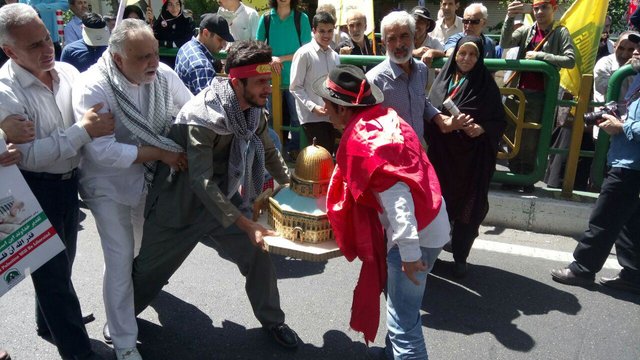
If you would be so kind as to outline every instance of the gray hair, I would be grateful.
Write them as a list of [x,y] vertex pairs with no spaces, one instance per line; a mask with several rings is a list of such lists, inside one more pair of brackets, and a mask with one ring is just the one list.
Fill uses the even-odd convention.
[[629,30],[622,32],[619,36],[617,41],[615,43],[616,47],[622,40],[628,39],[629,37],[629,35],[634,34],[640,36],[640,32],[639,34],[637,31],[630,30]]
[[350,19],[359,18],[364,18],[366,25],[366,15],[361,11],[355,8],[350,8],[346,13],[346,21],[349,21]]
[[145,32],[149,33],[154,38],[153,32],[150,26],[148,26],[144,20],[128,18],[123,20],[113,31],[109,39],[109,51],[112,55],[116,53],[125,56],[125,41],[133,34]]
[[467,11],[476,10],[480,10],[483,19],[488,19],[488,10],[486,6],[485,6],[481,3],[472,3],[465,8],[464,13],[465,15]]
[[31,6],[21,3],[16,3],[7,5],[0,8],[0,46],[9,45],[13,45],[14,40],[11,34],[11,30],[15,27],[26,25],[36,19],[40,20],[37,13]]
[[380,24],[381,32],[381,37],[384,42],[386,34],[386,29],[397,25],[402,26],[408,26],[412,37],[412,39],[415,35],[416,28],[415,27],[415,21],[414,17],[405,11],[393,11],[387,15],[382,19]]

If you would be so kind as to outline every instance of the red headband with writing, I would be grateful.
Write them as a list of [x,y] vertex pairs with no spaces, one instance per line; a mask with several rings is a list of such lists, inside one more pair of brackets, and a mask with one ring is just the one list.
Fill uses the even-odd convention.
[[533,2],[533,6],[539,5],[543,3],[548,3],[552,5],[552,6],[556,6],[557,5],[557,1],[555,0],[534,0]]
[[355,97],[355,100],[352,100],[351,103],[359,105],[362,99],[363,98],[371,94],[371,90],[370,88],[366,91],[364,90],[367,83],[367,79],[363,79],[360,86],[359,92],[357,93],[347,90],[341,87],[328,78],[327,77],[326,84],[327,88],[336,92],[340,94]]
[[253,64],[237,67],[231,68],[229,72],[229,78],[233,78],[244,79],[252,77],[264,75],[271,75],[271,65],[268,63],[262,63],[260,64]]

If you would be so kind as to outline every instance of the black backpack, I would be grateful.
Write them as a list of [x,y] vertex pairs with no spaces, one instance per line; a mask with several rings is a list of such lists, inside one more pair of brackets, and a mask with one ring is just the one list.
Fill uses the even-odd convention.
[[[301,37],[301,12],[295,9],[294,10],[294,22],[298,36],[298,38],[300,46],[302,46]],[[265,35],[265,39],[266,43],[269,43],[269,39],[270,19],[270,13],[265,13],[264,16]]]

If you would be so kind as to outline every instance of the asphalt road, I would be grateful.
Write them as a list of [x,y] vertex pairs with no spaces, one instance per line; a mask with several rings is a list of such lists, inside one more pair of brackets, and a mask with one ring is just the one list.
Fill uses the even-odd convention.
[[[445,253],[429,279],[423,307],[423,330],[427,340],[430,359],[525,359],[638,360],[640,354],[640,296],[606,289],[597,285],[589,289],[564,286],[551,281],[549,269],[566,265],[576,241],[571,238],[484,227],[469,260],[471,264],[469,276],[461,281],[454,281],[449,277],[450,254]],[[295,351],[283,351],[267,337],[254,317],[244,291],[244,280],[234,265],[220,258],[214,250],[201,243],[170,281],[160,296],[139,318],[139,348],[145,359],[368,359],[367,350],[361,335],[348,328],[352,291],[361,265],[338,258],[320,264],[272,256],[278,275],[282,306],[287,316],[287,323],[298,332],[304,344]],[[0,299],[0,346],[9,350],[13,359],[46,360],[59,358],[54,346],[36,336],[33,312],[33,286],[28,278]],[[107,358],[113,357],[111,348],[103,342],[101,332],[105,319],[101,293],[102,275],[102,253],[92,216],[84,209],[86,216],[83,220],[74,272],[74,283],[85,313],[93,312],[98,320],[86,325],[95,350]],[[385,340],[384,308],[382,318],[374,346],[381,346]],[[614,259],[600,275],[610,276],[617,272]]]

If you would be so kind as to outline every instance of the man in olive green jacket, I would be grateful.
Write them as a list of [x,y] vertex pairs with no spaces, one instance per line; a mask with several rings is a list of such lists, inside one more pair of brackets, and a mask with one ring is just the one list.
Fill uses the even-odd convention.
[[[524,9],[522,1],[514,1],[509,4],[505,21],[501,33],[500,46],[504,49],[519,46],[518,59],[539,60],[547,62],[557,68],[573,68],[575,64],[575,55],[574,46],[568,29],[554,22],[554,17],[558,7],[556,0],[533,0],[533,10],[536,21],[532,26],[523,26],[513,31],[515,15],[523,14]],[[544,109],[545,81],[543,73],[537,72],[524,72],[512,77],[509,86],[517,87],[524,92],[527,103],[525,107],[524,122],[540,123]],[[523,129],[520,149],[516,157],[509,161],[510,170],[517,174],[527,174],[533,172],[535,168],[537,147],[540,131],[536,129]],[[505,104],[516,114],[518,106],[517,102],[509,98]],[[510,138],[514,138],[515,126],[509,121],[506,133]],[[533,192],[533,185],[522,187],[524,192]]]
[[201,239],[207,239],[220,254],[237,265],[246,279],[245,288],[256,317],[274,340],[284,347],[297,347],[299,337],[284,323],[285,315],[281,310],[275,272],[269,256],[263,249],[263,236],[276,234],[250,219],[251,205],[262,189],[265,167],[279,184],[288,184],[289,176],[286,164],[270,139],[262,110],[271,92],[271,49],[263,42],[241,41],[234,44],[229,51],[227,65],[228,78],[214,78],[210,84],[183,107],[170,131],[169,137],[186,149],[188,164],[178,164],[179,170],[188,167],[188,171],[177,172],[159,163],[147,200],[142,244],[140,252],[134,263],[133,276],[136,314],[147,307]]

